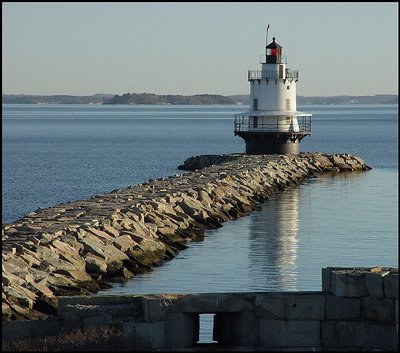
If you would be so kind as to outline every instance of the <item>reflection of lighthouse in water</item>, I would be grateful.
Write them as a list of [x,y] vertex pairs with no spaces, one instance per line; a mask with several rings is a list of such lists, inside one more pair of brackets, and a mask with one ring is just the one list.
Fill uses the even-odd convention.
[[269,291],[287,291],[296,290],[297,281],[298,221],[298,213],[299,191],[295,186],[294,188],[289,188],[282,192],[275,194],[273,198],[264,203],[262,209],[257,217],[253,217],[250,226],[250,250],[249,252],[251,271],[262,271],[259,276],[255,276],[255,278],[262,278],[264,290]]

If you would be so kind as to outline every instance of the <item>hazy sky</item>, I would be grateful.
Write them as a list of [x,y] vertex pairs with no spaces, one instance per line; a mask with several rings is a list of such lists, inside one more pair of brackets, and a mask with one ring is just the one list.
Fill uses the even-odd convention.
[[116,2],[78,3],[24,3],[2,2],[2,91],[7,94],[56,94],[89,95],[97,93],[123,94],[148,92],[159,94],[178,94],[187,95],[204,93],[228,95],[249,93],[247,69],[260,69],[260,56],[265,53],[266,26],[270,24],[268,42],[275,36],[287,57],[289,68],[299,70],[297,94],[306,96],[398,94],[398,2],[335,3],[241,2],[224,3],[202,2],[187,3],[167,2],[120,3]]

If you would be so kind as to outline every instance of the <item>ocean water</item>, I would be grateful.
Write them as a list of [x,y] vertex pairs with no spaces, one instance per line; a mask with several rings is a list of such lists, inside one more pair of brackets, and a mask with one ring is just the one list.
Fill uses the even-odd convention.
[[[299,110],[313,113],[312,135],[301,142],[301,150],[334,153],[349,153],[362,157],[373,169],[368,172],[319,177],[277,193],[262,205],[262,209],[242,218],[224,223],[223,228],[207,231],[204,241],[192,243],[174,259],[146,274],[139,275],[123,283],[115,283],[114,287],[98,294],[134,293],[264,291],[321,290],[321,268],[329,266],[398,266],[398,105],[347,105],[343,106],[300,106]],[[7,223],[18,219],[33,210],[88,197],[155,178],[182,173],[176,167],[191,155],[244,152],[244,140],[233,135],[233,114],[247,110],[246,106],[109,106],[87,105],[3,105],[2,170],[2,222]]]

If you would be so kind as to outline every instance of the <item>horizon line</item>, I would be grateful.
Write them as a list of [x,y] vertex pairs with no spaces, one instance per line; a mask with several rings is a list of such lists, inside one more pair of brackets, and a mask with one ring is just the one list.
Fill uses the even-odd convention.
[[[213,93],[207,93],[185,94],[173,94],[169,93],[165,94],[160,94],[149,92],[139,92],[141,93],[133,92],[128,92],[120,94],[108,93],[104,93],[82,94],[37,94],[13,93],[2,93],[2,96],[63,96],[83,97],[100,96],[116,96],[126,94],[150,94],[158,96],[186,96],[207,95],[220,96],[224,97],[237,96],[250,96],[250,93],[242,94],[233,94],[225,95]],[[345,96],[364,97],[382,95],[389,95],[398,96],[398,93],[377,93],[373,94],[346,94],[324,95],[295,95],[301,97],[334,97]]]

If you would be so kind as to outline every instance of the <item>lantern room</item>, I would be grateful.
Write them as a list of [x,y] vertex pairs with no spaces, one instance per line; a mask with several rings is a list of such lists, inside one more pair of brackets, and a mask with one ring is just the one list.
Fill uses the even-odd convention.
[[273,37],[273,42],[266,46],[266,63],[281,63],[282,55],[282,48],[279,44],[275,42],[275,37]]

